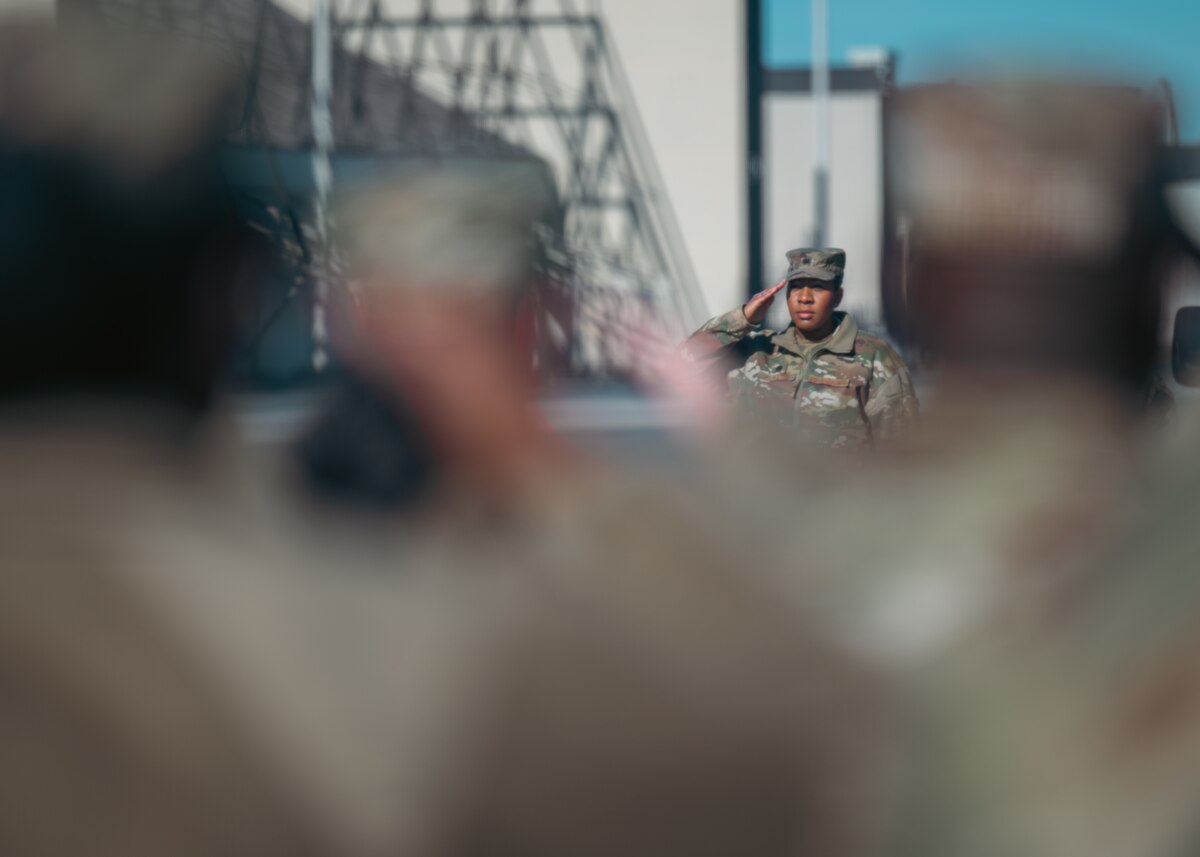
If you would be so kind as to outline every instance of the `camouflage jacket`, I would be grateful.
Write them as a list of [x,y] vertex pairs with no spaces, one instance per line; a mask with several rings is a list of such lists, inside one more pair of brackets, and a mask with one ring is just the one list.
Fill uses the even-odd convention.
[[824,446],[847,447],[870,445],[916,419],[918,404],[908,369],[899,355],[883,339],[860,331],[854,319],[844,312],[835,313],[836,331],[822,343],[810,344],[799,339],[792,325],[778,332],[749,323],[740,307],[707,322],[683,344],[682,353],[689,362],[725,369],[729,394],[736,405],[755,415],[799,430],[805,440]]

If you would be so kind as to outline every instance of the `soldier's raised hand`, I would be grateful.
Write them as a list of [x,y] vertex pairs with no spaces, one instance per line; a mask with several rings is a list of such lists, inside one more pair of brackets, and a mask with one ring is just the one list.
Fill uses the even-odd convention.
[[751,324],[760,324],[764,319],[769,308],[774,301],[776,294],[786,286],[788,280],[784,279],[754,295],[743,307],[743,311],[746,318]]

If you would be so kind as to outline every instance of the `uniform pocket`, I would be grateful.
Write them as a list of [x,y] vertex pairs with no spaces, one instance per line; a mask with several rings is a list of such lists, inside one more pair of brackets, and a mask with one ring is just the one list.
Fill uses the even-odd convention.
[[797,387],[799,374],[796,367],[783,360],[771,355],[754,355],[739,369],[730,375],[730,388],[735,401],[742,403],[758,416],[788,424],[793,420],[794,398]]
[[865,380],[853,374],[835,376],[819,375],[808,375],[797,397],[799,420],[814,441],[821,444],[835,447],[860,445],[869,442],[870,428],[863,413],[861,401]]
[[861,379],[846,377],[838,377],[810,376],[806,379],[808,383],[837,388],[857,387],[862,385]]

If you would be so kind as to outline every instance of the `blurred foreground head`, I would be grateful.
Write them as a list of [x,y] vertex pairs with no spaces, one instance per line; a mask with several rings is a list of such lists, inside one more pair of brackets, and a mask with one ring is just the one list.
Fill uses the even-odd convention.
[[356,322],[345,334],[342,348],[354,368],[401,407],[438,463],[436,470],[494,486],[541,456],[549,446],[535,408],[531,342],[519,335],[516,308],[533,284],[539,232],[553,205],[541,171],[526,162],[464,159],[442,161],[426,169],[344,194],[336,210],[337,235],[352,275]]
[[232,275],[241,245],[237,220],[219,170],[216,146],[228,88],[223,74],[196,52],[160,37],[153,43],[114,33],[8,24],[0,29],[0,291],[0,396],[94,393],[164,399],[194,407],[204,402],[231,341]]
[[1136,89],[1111,86],[1044,81],[1015,84],[929,86],[902,92],[896,99],[891,173],[899,212],[910,221],[912,242],[902,287],[888,296],[889,325],[947,364],[1089,374],[1104,382],[1141,384],[1156,347],[1160,283],[1179,235],[1170,218],[1160,178],[1161,105]]
[[553,201],[540,168],[531,162],[449,157],[418,171],[343,193],[337,209],[339,237],[358,281],[377,302],[384,295],[448,307],[458,305],[465,310],[509,304],[531,283],[537,247],[536,228],[548,214]]

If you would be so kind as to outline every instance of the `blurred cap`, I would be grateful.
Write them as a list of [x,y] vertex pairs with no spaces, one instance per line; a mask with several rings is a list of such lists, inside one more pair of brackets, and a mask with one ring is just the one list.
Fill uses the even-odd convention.
[[917,225],[922,250],[1015,260],[1027,259],[1096,260],[1120,255],[1136,210],[1132,203],[1149,174],[1162,125],[1160,104],[1134,87],[1046,80],[966,85],[938,85],[908,89],[898,96],[893,115],[896,189],[900,207]]
[[1161,286],[1178,236],[1163,194],[1163,108],[1158,99],[1135,87],[1083,79],[1051,78],[921,86],[899,92],[889,107],[891,134],[888,171],[903,238],[898,244],[899,275],[885,281],[883,299],[889,332],[952,364],[1087,376],[1110,390],[1135,391],[1142,387],[1158,346]]
[[419,290],[453,289],[457,293],[508,295],[528,283],[538,253],[539,226],[547,222],[555,200],[541,165],[527,162],[465,159],[439,162],[435,167],[399,175],[380,184],[343,192],[336,206],[335,222],[341,251],[345,253],[354,277],[369,280],[373,286]]
[[786,278],[789,281],[796,279],[813,279],[827,282],[842,279],[845,266],[845,251],[837,248],[799,248],[787,251],[788,266]]
[[0,25],[0,134],[6,147],[86,155],[92,167],[105,170],[118,180],[148,180],[171,169],[221,132],[236,81],[233,70],[201,45],[158,34],[152,38],[128,32],[84,26],[53,26],[23,22]]

